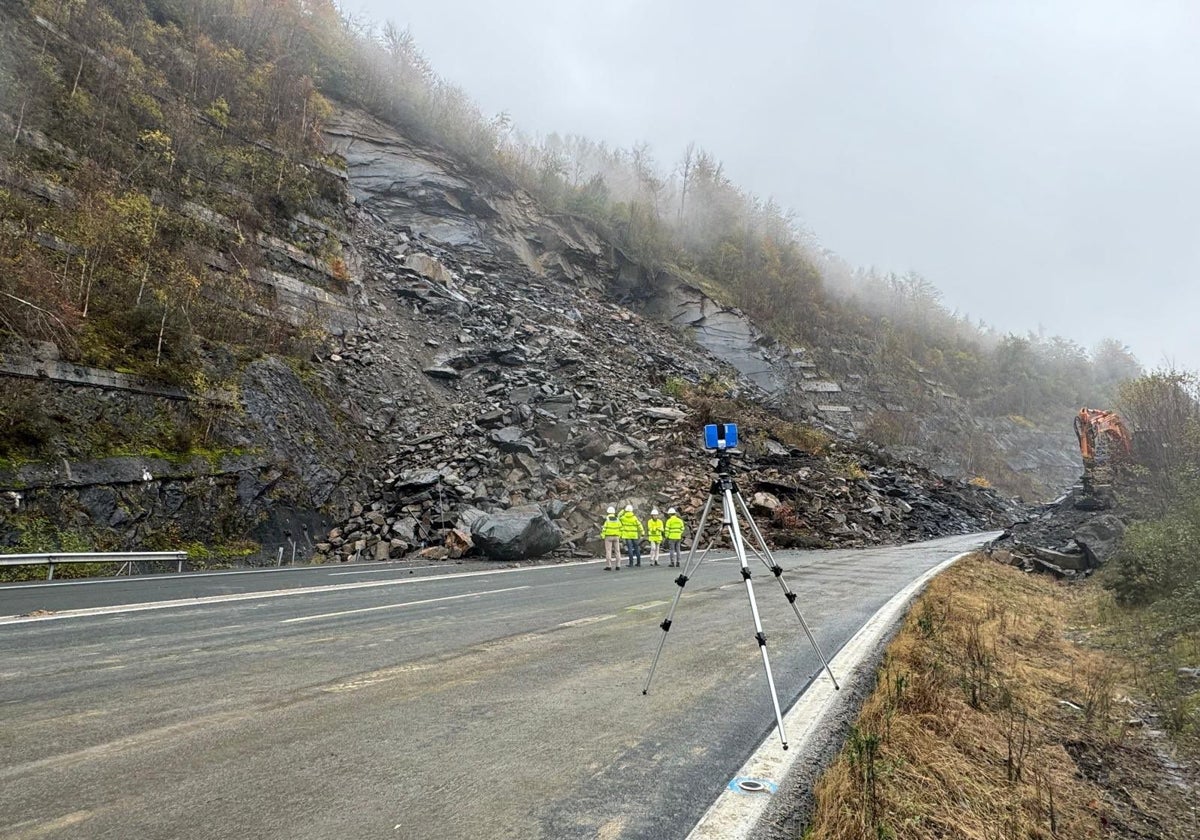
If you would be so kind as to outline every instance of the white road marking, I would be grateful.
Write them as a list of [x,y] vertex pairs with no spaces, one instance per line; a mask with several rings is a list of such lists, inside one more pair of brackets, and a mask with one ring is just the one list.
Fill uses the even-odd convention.
[[562,628],[583,626],[608,620],[617,617],[613,614],[601,615],[588,617],[560,623],[558,627]]
[[670,603],[668,600],[655,600],[657,601],[646,602],[626,607],[627,610],[643,610],[650,609]]
[[439,602],[450,601],[521,590],[530,588],[528,585],[508,588],[468,593],[457,595],[390,604],[366,608],[361,608],[301,617],[282,620],[280,623],[286,624],[304,622],[355,614],[420,605]]
[[[785,729],[794,736],[789,739],[790,750],[783,751],[775,728],[734,776],[762,779],[781,784],[797,760],[807,752],[807,742],[819,732],[818,725],[826,714],[830,714],[837,694],[823,669],[783,717]],[[894,621],[900,617],[913,598],[930,579],[972,551],[966,551],[934,566],[902,589],[872,616],[829,662],[834,673],[842,675],[842,695],[847,696],[851,676],[863,659],[879,645]],[[687,840],[742,840],[751,836],[772,797],[760,794],[749,795],[726,788],[687,836]]]
[[197,572],[127,577],[119,577],[96,579],[63,580],[41,583],[21,583],[0,585],[0,592],[10,588],[18,590],[121,583],[126,584],[181,579],[201,579],[215,577],[302,572],[312,572],[323,570],[320,565],[299,567],[232,570],[207,572]]
[[450,575],[427,576],[394,580],[341,583],[271,591],[208,596],[172,600],[61,611],[47,614],[22,616],[0,616],[0,626],[75,618],[177,608],[201,606],[205,605],[370,588],[408,585],[460,579],[470,577],[507,574],[521,572],[535,572],[562,568],[557,566],[539,566],[457,573]]
[[435,568],[435,566],[428,565],[419,567],[385,567],[347,572],[333,572],[328,574],[329,577],[345,576],[401,571],[411,571]]

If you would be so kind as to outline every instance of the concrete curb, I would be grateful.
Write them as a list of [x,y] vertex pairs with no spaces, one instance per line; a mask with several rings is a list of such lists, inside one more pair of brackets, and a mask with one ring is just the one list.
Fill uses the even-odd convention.
[[[933,577],[972,552],[968,551],[955,556],[930,569],[901,590],[872,616],[829,662],[841,685],[841,692],[835,691],[823,669],[786,713],[784,721],[789,737],[789,750],[783,751],[774,727],[756,751],[739,770],[735,779],[750,779],[762,782],[771,793],[781,785],[794,765],[804,756],[811,753],[814,739],[825,728],[821,725],[855,695],[854,686],[873,676],[867,668],[861,667],[902,616],[913,599]],[[688,840],[748,840],[773,799],[769,792],[746,793],[731,783],[706,812],[688,836]]]

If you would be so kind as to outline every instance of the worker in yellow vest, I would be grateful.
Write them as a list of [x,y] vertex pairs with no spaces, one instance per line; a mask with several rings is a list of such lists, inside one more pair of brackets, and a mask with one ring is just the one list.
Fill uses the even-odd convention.
[[620,553],[621,523],[614,506],[609,506],[601,528],[601,537],[604,541],[605,551],[605,561],[604,571],[620,569]]
[[632,505],[626,505],[620,516],[621,531],[620,535],[625,544],[628,558],[627,565],[633,568],[635,564],[640,567],[641,561],[640,539],[645,533],[640,519],[635,515]]
[[657,508],[653,508],[646,524],[647,537],[650,547],[650,555],[651,565],[658,566],[658,562],[659,552],[664,533],[664,523]]
[[668,517],[664,526],[664,534],[666,541],[669,562],[668,566],[680,567],[680,543],[686,527],[684,520],[677,515],[676,508],[668,508]]

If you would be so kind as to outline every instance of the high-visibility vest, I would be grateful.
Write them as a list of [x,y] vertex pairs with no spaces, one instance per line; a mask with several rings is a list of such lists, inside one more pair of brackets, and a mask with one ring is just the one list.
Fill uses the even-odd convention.
[[683,520],[676,515],[670,515],[666,521],[665,526],[665,535],[667,540],[677,540],[681,539],[685,528],[685,524]]
[[651,543],[657,543],[662,541],[664,530],[664,524],[661,519],[653,518],[646,521],[646,525],[648,538]]
[[612,537],[619,537],[621,533],[621,524],[619,519],[614,515],[607,515],[602,525],[602,530],[601,537],[605,538]]
[[645,533],[641,522],[634,513],[626,511],[621,513],[620,518],[620,536],[624,539],[638,539]]

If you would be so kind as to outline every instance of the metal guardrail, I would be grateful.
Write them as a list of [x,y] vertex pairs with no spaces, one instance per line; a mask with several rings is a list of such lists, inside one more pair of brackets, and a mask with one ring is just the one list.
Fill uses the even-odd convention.
[[182,572],[183,562],[187,556],[186,551],[164,551],[166,552],[57,553],[0,555],[0,566],[48,565],[47,580],[53,580],[55,565],[78,563],[123,563],[116,575],[124,573],[133,574],[134,564],[141,562],[177,562],[178,572]]

